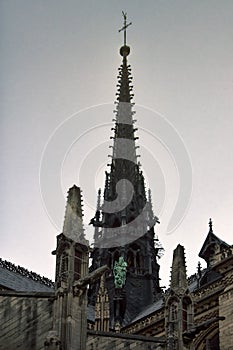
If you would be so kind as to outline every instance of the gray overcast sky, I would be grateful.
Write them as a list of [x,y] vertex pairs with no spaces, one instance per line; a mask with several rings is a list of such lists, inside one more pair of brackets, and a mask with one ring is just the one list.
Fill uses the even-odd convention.
[[[109,138],[112,134],[110,125],[92,127],[98,124],[110,123],[113,117],[111,104],[115,99],[117,69],[122,62],[118,52],[122,42],[122,34],[117,33],[122,24],[121,10],[125,10],[133,24],[128,31],[128,42],[132,49],[129,58],[132,69],[137,114],[139,143],[146,144],[146,149],[139,151],[143,168],[152,191],[154,211],[160,216],[161,223],[156,230],[165,249],[165,256],[160,260],[162,284],[168,283],[173,250],[179,242],[185,246],[189,274],[195,272],[198,260],[198,253],[207,234],[209,217],[213,217],[215,233],[228,243],[232,243],[233,211],[232,112],[233,66],[233,0],[176,1],[109,1],[9,0],[0,2],[1,62],[0,66],[1,112],[1,145],[0,149],[1,169],[1,257],[51,278],[54,276],[54,258],[49,254],[55,247],[55,237],[62,229],[67,189],[75,183],[83,187],[85,218],[86,225],[91,215],[91,207],[96,203],[95,189],[104,185],[104,165],[107,160]],[[180,183],[176,173],[176,160],[166,155],[166,134],[159,135],[161,120],[165,120],[165,126],[171,123],[173,130],[182,138],[191,160],[193,172],[193,189],[191,203],[183,221],[172,234],[168,235],[166,230],[177,195],[184,183]],[[41,164],[48,181],[42,187],[42,195],[46,196],[45,207],[57,210],[59,231],[50,221],[41,198],[39,179]],[[158,139],[154,147],[153,141],[142,128],[146,124],[147,112],[152,110],[155,117],[149,128]],[[82,130],[82,142],[76,140],[76,128]],[[93,108],[78,114],[76,113],[89,107]],[[95,161],[94,169],[87,166]],[[88,200],[90,189],[94,189]],[[49,166],[44,171],[47,160]],[[157,115],[165,116],[160,120]]]

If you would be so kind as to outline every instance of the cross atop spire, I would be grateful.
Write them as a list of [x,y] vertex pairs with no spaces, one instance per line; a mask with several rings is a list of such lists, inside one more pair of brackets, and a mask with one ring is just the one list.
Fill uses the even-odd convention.
[[123,29],[124,31],[124,46],[126,46],[126,30],[128,26],[132,25],[132,22],[131,22],[127,24],[127,13],[123,11],[122,10],[122,14],[124,18],[124,24],[122,28],[120,29],[119,30],[120,33]]

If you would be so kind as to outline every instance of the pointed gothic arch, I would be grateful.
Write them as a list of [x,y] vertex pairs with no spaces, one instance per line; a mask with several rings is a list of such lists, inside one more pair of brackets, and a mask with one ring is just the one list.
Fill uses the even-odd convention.
[[140,246],[136,243],[133,243],[128,250],[127,255],[127,260],[129,272],[130,271],[137,274],[143,273],[142,272],[143,266],[140,252],[141,252]]
[[75,248],[74,263],[74,280],[78,280],[81,276],[81,272],[82,260],[83,256],[82,258],[82,252],[80,250],[76,249]]
[[193,323],[193,304],[192,300],[189,295],[187,295],[183,297],[182,302],[182,331],[184,332],[188,330],[189,330]]
[[207,330],[204,331],[195,339],[194,346],[196,350],[210,350],[208,349],[220,350],[219,333],[219,328],[218,323],[214,323],[214,324],[210,326]]
[[59,276],[59,280],[64,281],[66,281],[68,273],[68,254],[65,250],[60,257],[60,263]]

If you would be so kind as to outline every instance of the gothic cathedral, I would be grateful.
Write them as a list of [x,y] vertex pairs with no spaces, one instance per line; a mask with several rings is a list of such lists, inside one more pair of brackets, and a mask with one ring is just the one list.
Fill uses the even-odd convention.
[[105,185],[103,191],[98,191],[96,212],[90,223],[93,227],[94,246],[90,247],[84,233],[81,189],[75,185],[69,189],[68,193],[63,230],[57,237],[57,246],[53,253],[56,259],[55,282],[6,261],[0,260],[0,279],[1,323],[0,350],[122,350],[152,349],[183,350],[233,350],[233,246],[223,241],[214,233],[212,220],[209,221],[209,231],[198,256],[206,261],[207,267],[203,270],[199,264],[196,275],[188,277],[186,272],[185,251],[183,246],[178,244],[173,254],[170,287],[164,291],[160,284],[158,259],[163,249],[155,232],[155,227],[160,221],[153,212],[151,194],[150,190],[146,191],[144,176],[138,157],[135,114],[133,101],[131,68],[128,62],[130,49],[126,41],[126,29],[132,23],[128,23],[124,12],[124,25],[122,29],[125,41],[120,49],[122,60],[118,75],[117,93],[111,161],[109,168],[105,173]]

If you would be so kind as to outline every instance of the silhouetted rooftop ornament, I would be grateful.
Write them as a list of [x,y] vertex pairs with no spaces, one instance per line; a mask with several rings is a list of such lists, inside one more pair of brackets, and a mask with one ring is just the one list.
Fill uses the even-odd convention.
[[211,217],[209,220],[209,232],[213,232],[213,223]]
[[120,48],[120,52],[121,56],[125,57],[129,55],[130,51],[130,47],[126,45],[126,30],[128,26],[132,25],[132,22],[128,23],[127,22],[127,13],[123,11],[122,10],[122,14],[124,18],[124,24],[122,28],[118,30],[120,31],[118,32],[124,31],[124,45]]
[[230,247],[230,245],[222,240],[217,236],[213,233],[213,224],[212,219],[209,219],[209,231],[204,243],[200,251],[199,256],[200,257],[204,259],[207,263],[207,267],[209,263],[213,262],[213,258],[214,256],[216,257],[218,253],[215,252],[216,246],[219,246],[219,248],[221,251]]

